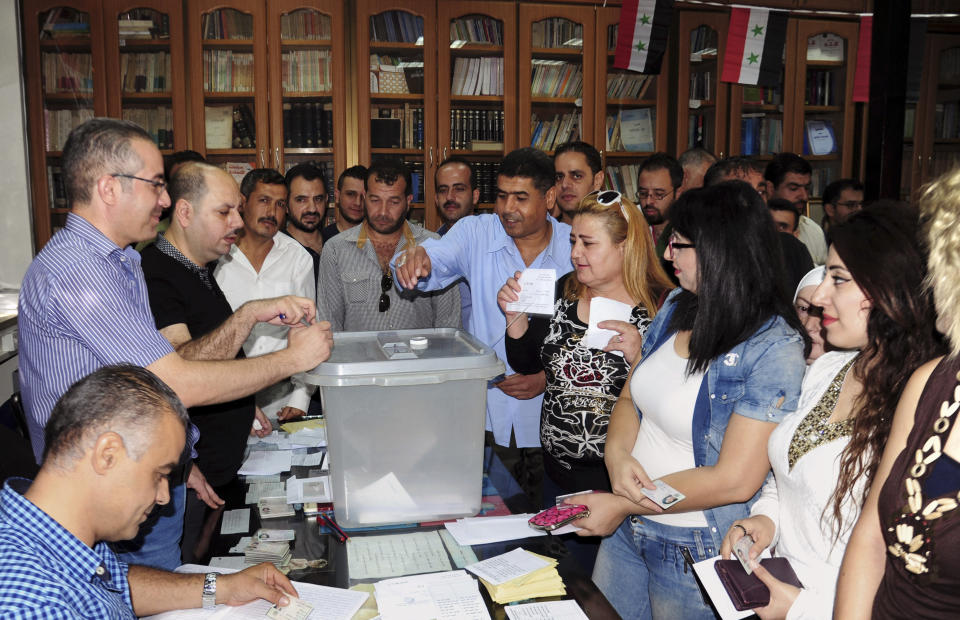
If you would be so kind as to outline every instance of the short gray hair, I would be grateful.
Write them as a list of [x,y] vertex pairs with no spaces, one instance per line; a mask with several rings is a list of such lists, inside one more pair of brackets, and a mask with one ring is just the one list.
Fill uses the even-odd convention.
[[65,189],[69,205],[91,203],[93,185],[104,174],[133,174],[143,166],[143,162],[132,146],[132,140],[139,139],[153,143],[153,138],[141,126],[129,121],[107,118],[93,118],[83,123],[71,131],[64,148],[62,161]]

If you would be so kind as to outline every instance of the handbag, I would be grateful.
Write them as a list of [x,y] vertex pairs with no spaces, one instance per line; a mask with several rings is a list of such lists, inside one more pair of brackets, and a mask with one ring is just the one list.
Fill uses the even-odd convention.
[[[738,611],[742,611],[768,605],[770,598],[769,588],[754,574],[747,574],[739,560],[718,560],[715,564],[715,569],[731,600]],[[804,588],[789,563],[788,558],[778,557],[761,559],[760,564],[772,575],[781,581],[795,586],[799,588]]]

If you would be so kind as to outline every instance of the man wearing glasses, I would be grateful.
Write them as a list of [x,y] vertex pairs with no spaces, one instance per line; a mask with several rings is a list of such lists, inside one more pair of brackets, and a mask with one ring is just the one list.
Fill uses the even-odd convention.
[[667,274],[676,283],[673,266],[664,258],[667,242],[672,231],[668,219],[668,209],[682,192],[681,187],[684,176],[683,168],[677,159],[666,153],[658,152],[645,159],[639,166],[637,184],[637,203],[650,226],[651,233],[656,245],[657,254]]
[[854,179],[841,179],[828,184],[823,193],[823,204],[826,217],[824,224],[825,230],[832,226],[843,222],[854,213],[863,208],[864,200],[864,188],[861,182]]
[[389,262],[394,254],[440,236],[406,220],[413,199],[410,173],[401,161],[380,158],[369,167],[365,183],[365,219],[360,225],[342,232],[327,243],[321,255],[318,308],[320,319],[330,321],[335,331],[379,331],[405,329],[452,327],[459,328],[461,324],[461,306],[457,283],[429,293],[412,291],[401,293],[395,288]]
[[[130,245],[154,236],[161,211],[171,203],[164,182],[162,156],[148,133],[134,123],[112,119],[91,119],[72,131],[64,148],[62,165],[71,209],[63,229],[57,232],[35,258],[24,278],[19,301],[20,367],[22,391],[34,453],[39,463],[44,450],[44,430],[54,405],[73,383],[107,364],[130,363],[147,368],[168,384],[188,407],[236,400],[289,375],[311,369],[328,358],[333,339],[328,326],[319,324],[299,328],[301,319],[314,322],[314,301],[307,299],[281,300],[268,312],[275,320],[299,327],[290,332],[288,347],[272,355],[244,360],[198,361],[182,356],[156,329],[138,253]],[[180,564],[179,542],[182,526],[185,473],[172,473],[171,501],[167,513],[155,513],[141,531],[141,538],[123,560],[171,570]],[[190,447],[196,443],[198,432],[191,426],[188,438]]]

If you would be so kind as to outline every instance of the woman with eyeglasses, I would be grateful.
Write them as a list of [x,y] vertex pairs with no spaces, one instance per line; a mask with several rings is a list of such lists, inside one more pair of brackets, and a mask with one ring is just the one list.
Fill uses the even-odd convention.
[[914,212],[890,204],[859,213],[833,228],[825,278],[816,288],[809,302],[821,308],[826,340],[834,349],[813,362],[804,378],[799,407],[774,430],[767,445],[774,477],[768,479],[748,518],[735,521],[727,532],[721,552],[727,558],[736,542],[748,534],[754,542],[748,554],[754,558],[767,547],[789,560],[804,589],[782,583],[761,567],[754,570],[771,592],[770,605],[755,610],[759,618],[830,618],[832,611],[837,578],[844,550],[879,461],[897,403],[911,372],[937,353],[939,340],[935,333],[932,303],[923,289],[925,273],[924,257],[917,241],[917,220]]
[[[783,287],[781,248],[770,213],[754,189],[744,182],[732,181],[683,193],[668,213],[674,230],[664,256],[672,262],[681,287],[671,293],[646,334],[641,357],[611,414],[605,456],[614,494],[582,494],[564,501],[588,506],[592,515],[576,521],[582,535],[605,535],[593,573],[594,581],[623,618],[715,618],[712,609],[703,599],[689,564],[717,555],[725,532],[735,520],[745,518],[768,472],[767,438],[782,418],[796,408],[805,367],[803,329]],[[653,480],[661,480],[685,497],[661,509],[642,493],[656,489]]]
[[794,296],[794,307],[800,320],[804,327],[811,342],[810,348],[806,358],[808,366],[825,353],[825,342],[822,332],[822,310],[812,302],[813,294],[825,277],[825,270],[824,266],[818,266],[809,271],[800,281]]
[[[529,374],[546,371],[546,387],[541,414],[540,433],[544,462],[544,506],[553,505],[557,495],[586,490],[611,490],[603,459],[608,417],[640,350],[643,336],[663,296],[672,286],[659,264],[642,211],[614,190],[585,195],[573,220],[571,234],[571,259],[575,269],[557,282],[555,310],[552,317],[534,317],[506,311],[507,302],[518,300],[519,283],[511,277],[498,294],[498,301],[507,318],[506,351],[510,365],[519,372]],[[602,321],[598,327],[614,330],[614,336],[606,336],[599,348],[590,347],[585,340],[593,299],[618,304],[628,321]],[[570,546],[585,570],[591,570],[600,540],[570,540]]]
[[[960,189],[960,170],[953,170],[923,190],[919,203],[924,224],[923,239],[928,249],[928,280],[937,311],[936,326],[948,339],[947,356],[932,359],[909,376],[912,366],[902,368],[902,377],[909,377],[895,411],[884,417],[889,436],[875,450],[884,452],[874,464],[873,482],[849,542],[839,575],[835,618],[956,618],[960,613],[960,434],[956,423],[960,402]],[[875,203],[862,212],[875,210]]]

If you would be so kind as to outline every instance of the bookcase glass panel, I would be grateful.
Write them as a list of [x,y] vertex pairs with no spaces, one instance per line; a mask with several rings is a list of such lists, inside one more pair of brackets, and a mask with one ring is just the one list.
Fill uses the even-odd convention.
[[847,72],[849,64],[849,42],[846,38],[832,32],[822,32],[809,37],[807,41],[805,87],[803,95],[803,138],[802,155],[810,161],[812,169],[810,196],[821,197],[827,184],[842,177],[842,166],[841,151],[848,146],[839,143],[844,131],[845,89]]
[[717,116],[717,105],[716,94],[719,77],[718,54],[718,45],[719,35],[716,30],[706,25],[701,24],[689,32],[690,40],[689,58],[690,68],[687,124],[687,141],[685,148],[701,147],[713,152],[719,152],[719,145],[715,144]]
[[503,46],[503,22],[492,17],[480,14],[475,14],[456,18],[450,21],[450,48],[458,48],[467,45],[484,45]]
[[312,9],[298,9],[281,15],[281,41],[289,40],[330,41],[332,37],[332,21],[329,15],[320,12]]
[[530,131],[532,147],[549,152],[565,142],[579,140],[583,132],[582,104],[583,72],[583,25],[565,18],[551,17],[531,23],[531,40],[534,56],[531,60],[531,80],[532,110]]
[[125,106],[122,112],[122,118],[136,123],[149,132],[160,149],[174,149],[173,112],[169,104],[157,105]]
[[248,14],[236,9],[221,8],[203,14],[201,21],[202,38],[208,40],[249,40],[253,38],[254,24],[254,18],[252,14]]
[[256,148],[256,136],[255,119],[252,101],[236,103],[213,103],[208,101],[204,107],[205,129],[205,145],[207,150],[240,149],[251,149]]
[[933,145],[930,169],[925,177],[934,179],[960,166],[960,47],[950,47],[941,51],[938,60],[938,69],[936,89],[936,101],[934,111],[934,126]]
[[583,25],[564,18],[553,17],[531,23],[531,43],[533,48],[560,48],[583,49]]
[[119,38],[123,46],[127,40],[143,40],[168,41],[170,34],[169,15],[150,8],[136,8],[119,15],[118,20],[118,26]]
[[405,11],[392,10],[370,16],[370,27],[371,41],[377,42],[400,43],[423,45],[423,18]]
[[90,14],[70,7],[55,7],[40,15],[40,40],[74,39],[83,38],[90,40]]

